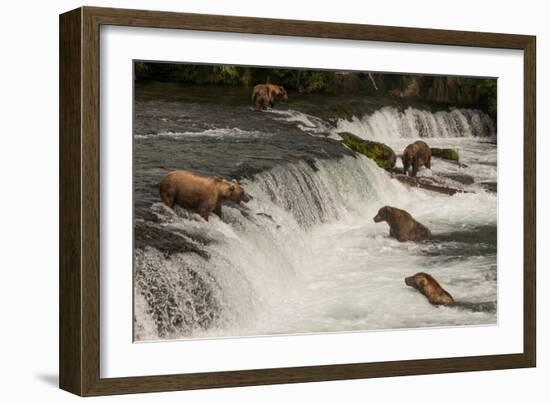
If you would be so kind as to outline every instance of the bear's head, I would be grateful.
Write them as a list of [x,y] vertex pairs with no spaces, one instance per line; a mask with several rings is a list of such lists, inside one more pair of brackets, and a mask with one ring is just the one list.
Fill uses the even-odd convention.
[[380,208],[377,214],[373,219],[376,223],[383,221],[387,221],[390,214],[391,208],[390,206],[385,206],[381,208]]
[[288,96],[286,91],[284,87],[282,86],[278,86],[277,97],[286,100],[288,100]]
[[439,284],[429,273],[419,272],[412,276],[405,278],[405,284],[418,290],[429,299],[429,302],[435,305],[449,305],[454,303],[453,297],[445,290]]
[[418,273],[415,274],[415,275],[408,277],[405,278],[405,284],[408,286],[415,288],[419,290],[423,290],[429,285],[430,281],[429,277],[432,277],[427,274],[422,272]]
[[226,199],[238,204],[238,203],[242,202],[246,203],[250,200],[250,196],[248,196],[244,190],[240,185],[236,179],[232,179],[231,183],[230,181],[224,181],[227,186],[225,190],[224,195]]

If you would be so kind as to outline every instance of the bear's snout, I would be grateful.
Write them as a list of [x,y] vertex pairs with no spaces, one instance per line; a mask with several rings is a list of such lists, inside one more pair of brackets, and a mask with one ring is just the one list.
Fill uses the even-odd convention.
[[241,201],[245,203],[249,202],[252,198],[253,197],[249,195],[246,193],[244,191],[241,197]]
[[406,285],[409,286],[413,287],[415,282],[414,276],[410,276],[412,277],[406,277],[404,280]]
[[382,216],[381,218],[380,214],[378,214],[374,217],[373,218],[374,222],[377,223],[382,221]]

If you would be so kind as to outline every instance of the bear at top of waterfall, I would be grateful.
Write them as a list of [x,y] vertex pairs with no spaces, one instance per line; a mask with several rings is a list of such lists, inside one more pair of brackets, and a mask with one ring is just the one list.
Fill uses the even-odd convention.
[[404,174],[409,175],[409,171],[412,166],[412,171],[409,176],[416,177],[418,170],[421,166],[425,166],[427,169],[431,169],[431,157],[432,155],[430,147],[423,141],[420,140],[408,145],[403,152],[402,157],[403,166]]
[[260,110],[264,110],[275,105],[275,100],[280,99],[287,100],[288,96],[286,91],[284,87],[278,85],[272,84],[258,84],[253,88],[252,98],[254,105],[256,111]]
[[207,221],[210,213],[213,212],[221,218],[221,205],[223,201],[230,201],[238,204],[241,202],[247,202],[251,199],[235,179],[231,181],[216,177],[201,176],[188,171],[181,170],[168,173],[161,182],[160,187],[160,196],[162,200],[167,206],[172,207],[177,204],[182,207],[196,211]]
[[450,305],[454,304],[454,300],[450,293],[449,293],[430,275],[423,272],[419,272],[412,276],[405,278],[405,284],[416,289],[425,296],[432,305]]
[[390,206],[385,206],[380,208],[377,214],[373,219],[376,223],[383,221],[385,221],[389,224],[390,230],[390,237],[396,238],[399,242],[414,241],[423,241],[429,239],[431,236],[431,231],[425,226],[417,221],[406,211]]

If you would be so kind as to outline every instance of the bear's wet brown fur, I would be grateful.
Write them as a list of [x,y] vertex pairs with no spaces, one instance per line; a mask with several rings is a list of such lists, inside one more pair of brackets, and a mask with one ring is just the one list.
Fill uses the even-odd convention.
[[452,296],[430,275],[423,272],[419,272],[412,276],[405,278],[405,284],[416,289],[425,296],[426,296],[429,302],[434,305],[454,305],[455,302]]
[[401,242],[410,241],[423,241],[429,239],[431,236],[431,231],[425,226],[417,221],[406,211],[390,206],[386,206],[381,208],[373,219],[377,223],[385,220],[390,225],[390,236]]
[[249,197],[235,179],[229,181],[216,177],[212,177],[200,176],[188,171],[181,170],[168,173],[163,179],[160,185],[160,196],[163,202],[170,207],[177,205],[189,209],[197,211],[207,222],[209,214],[213,212],[221,218],[221,206],[222,202],[227,200],[237,203],[249,201]]
[[409,168],[410,170],[412,166],[412,172],[410,176],[416,177],[418,170],[421,166],[425,166],[426,168],[431,169],[431,149],[424,141],[420,141],[420,140],[408,145],[403,152],[402,156],[403,168],[405,174],[409,176]]
[[288,100],[288,96],[284,87],[278,85],[272,84],[259,84],[254,87],[252,95],[252,99],[254,103],[255,110],[264,110],[275,105],[275,100],[280,99]]

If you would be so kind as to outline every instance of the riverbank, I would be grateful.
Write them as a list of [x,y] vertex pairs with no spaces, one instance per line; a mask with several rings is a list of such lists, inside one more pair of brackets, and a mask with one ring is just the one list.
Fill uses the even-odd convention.
[[292,90],[304,94],[312,93],[371,96],[403,99],[409,102],[421,100],[432,103],[444,103],[480,109],[489,114],[496,124],[497,87],[495,78],[480,78],[453,76],[435,76],[415,74],[400,74],[377,72],[342,71],[274,68],[266,67],[219,65],[201,65],[156,63],[136,61],[134,67],[134,74],[138,82],[157,81],[166,81],[184,84],[237,86],[250,88],[259,83],[273,83],[284,86],[287,90]]

